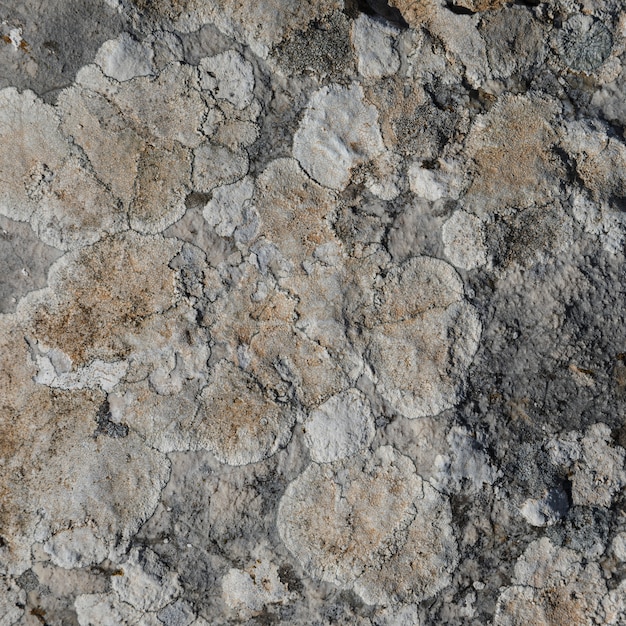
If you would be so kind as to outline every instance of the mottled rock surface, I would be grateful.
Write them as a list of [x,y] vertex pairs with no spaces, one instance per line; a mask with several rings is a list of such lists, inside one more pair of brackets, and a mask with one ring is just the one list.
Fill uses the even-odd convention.
[[626,624],[626,11],[621,0],[51,0],[6,0],[0,7],[0,626],[219,626],[226,625],[499,626]]

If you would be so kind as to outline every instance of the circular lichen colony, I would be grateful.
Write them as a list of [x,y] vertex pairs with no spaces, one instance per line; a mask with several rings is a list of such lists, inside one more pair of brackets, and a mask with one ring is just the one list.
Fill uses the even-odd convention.
[[613,38],[610,32],[602,22],[587,15],[574,15],[567,20],[557,34],[557,50],[564,63],[574,71],[591,72],[601,66],[610,55],[613,44]]
[[283,542],[311,575],[344,588],[351,588],[368,603],[418,602],[433,595],[448,584],[450,572],[457,560],[456,542],[450,525],[451,515],[447,500],[417,474],[412,461],[389,446],[378,448],[370,458],[355,457],[323,465],[311,464],[287,489],[279,505],[277,525]]
[[222,361],[215,367],[211,381],[202,394],[201,423],[198,428],[200,441],[223,462],[233,465],[241,465],[257,462],[270,456],[287,443],[291,435],[291,429],[295,421],[295,414],[288,405],[276,402],[265,392],[251,376],[231,363]]
[[148,337],[151,318],[167,311],[176,302],[175,274],[167,265],[181,246],[177,242],[157,237],[144,237],[131,232],[102,240],[92,247],[75,252],[60,259],[50,272],[49,288],[22,301],[20,311],[32,316],[34,338],[49,349],[55,349],[69,356],[73,365],[84,365],[96,358],[112,361],[127,357],[135,352],[139,337]]

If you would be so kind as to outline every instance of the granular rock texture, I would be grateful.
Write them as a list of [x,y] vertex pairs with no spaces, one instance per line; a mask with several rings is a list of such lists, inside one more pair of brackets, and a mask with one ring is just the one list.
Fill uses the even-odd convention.
[[626,140],[626,9],[617,0],[59,0],[0,2],[0,626],[208,626],[279,624],[384,626],[626,624]]

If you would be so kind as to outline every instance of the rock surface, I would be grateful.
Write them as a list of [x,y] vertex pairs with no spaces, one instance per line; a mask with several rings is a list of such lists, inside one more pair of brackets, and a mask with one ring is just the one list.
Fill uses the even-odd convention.
[[622,624],[626,622],[626,138],[626,12],[621,0],[257,0],[7,0],[0,10],[0,626],[210,626],[280,624],[384,626]]

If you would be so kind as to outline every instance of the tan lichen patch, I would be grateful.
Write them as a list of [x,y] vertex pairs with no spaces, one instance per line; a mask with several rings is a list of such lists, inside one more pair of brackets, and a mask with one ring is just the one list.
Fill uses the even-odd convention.
[[[213,23],[224,32],[248,44],[255,53],[263,57],[267,55],[269,47],[296,31],[304,29],[311,22],[342,8],[342,3],[338,0],[304,0],[287,6],[279,0],[259,0],[253,4],[240,0],[186,0],[186,9],[176,23],[177,29],[185,31],[195,30],[205,23]],[[167,0],[171,2],[178,0]]]
[[266,389],[282,398],[295,396],[298,401],[306,405],[318,404],[347,386],[344,374],[325,348],[295,329],[297,299],[278,289],[249,264],[244,264],[242,276],[214,306],[210,329],[213,340],[220,345],[231,362],[238,363]]
[[297,331],[293,327],[285,325],[275,325],[271,322],[261,325],[249,344],[253,357],[249,368],[266,387],[276,390],[279,394],[286,381],[294,386],[296,398],[306,406],[317,405],[346,386],[346,380],[338,366],[332,360],[327,350]]
[[367,603],[416,602],[431,596],[445,586],[456,560],[456,545],[450,526],[450,511],[446,500],[416,474],[413,463],[390,447],[381,447],[368,459],[358,457],[323,465],[311,464],[287,489],[280,503],[277,523],[281,538],[307,571],[316,577],[344,588],[353,588]]
[[292,427],[295,422],[295,414],[289,405],[276,402],[268,395],[250,375],[230,362],[221,361],[214,369],[209,383],[202,393],[201,398],[202,405],[197,418],[196,430],[199,443],[214,453],[221,461],[233,465],[240,465],[257,462],[272,455],[289,441]]
[[472,170],[473,178],[463,203],[477,212],[488,214],[493,211],[527,207],[536,204],[544,204],[551,199],[552,190],[563,173],[562,166],[551,151],[557,140],[556,134],[551,125],[551,120],[557,110],[555,102],[539,96],[507,96],[500,101],[485,115],[475,123],[468,140],[468,152],[474,163]]
[[160,232],[181,217],[185,210],[184,200],[191,187],[191,148],[197,147],[202,141],[200,127],[204,118],[206,103],[200,93],[199,81],[196,70],[187,65],[174,63],[166,67],[156,78],[142,76],[120,83],[108,78],[94,65],[82,71],[81,82],[62,93],[59,102],[63,122],[62,129],[84,150],[99,178],[111,191],[110,207],[118,204],[129,213],[131,226],[141,232],[152,233]]
[[120,84],[119,90],[114,96],[114,101],[126,118],[132,122],[141,136],[147,137],[151,136],[163,146],[171,148],[172,142],[177,142],[188,148],[195,148],[203,141],[201,128],[206,112],[206,103],[200,92],[199,80],[196,68],[182,63],[171,63],[156,78],[138,77]]
[[399,10],[406,21],[412,27],[417,28],[428,21],[432,17],[436,10],[435,5],[433,0],[390,0],[389,4]]
[[[532,543],[518,561],[515,568],[514,585],[505,589],[498,600],[494,622],[495,626],[519,626],[530,623],[542,626],[560,626],[564,624],[573,624],[585,626],[597,623],[596,616],[603,616],[602,603],[608,597],[606,584],[596,563],[585,564],[579,554],[567,548],[555,547],[549,539],[544,538]],[[602,623],[616,623],[609,621]]]
[[453,0],[453,4],[457,6],[466,8],[473,11],[478,12],[501,9],[505,4],[509,4],[514,0]]
[[584,145],[578,145],[575,155],[577,163],[577,171],[595,202],[604,202],[623,210],[626,205],[626,148],[623,143],[602,133],[590,133],[589,128]]
[[144,142],[133,126],[132,122],[123,116],[119,108],[104,95],[76,84],[65,90],[60,94],[57,107],[62,121],[61,128],[66,135],[72,137],[73,141],[82,147],[101,181],[111,189],[112,194],[123,202],[124,206],[128,206],[132,196],[134,182],[137,174],[137,162]]
[[37,207],[37,198],[32,198],[39,186],[45,184],[55,176],[67,158],[69,148],[59,129],[59,120],[53,107],[43,103],[31,90],[20,94],[15,88],[8,88],[0,91],[0,143],[2,147],[0,151],[0,180],[3,190],[0,210],[9,218],[27,221]]
[[109,360],[126,357],[130,352],[146,320],[156,314],[163,313],[176,302],[175,275],[167,263],[175,256],[179,243],[154,237],[143,237],[133,233],[126,234],[106,239],[91,247],[66,256],[52,268],[50,278],[50,289],[39,293],[21,306],[32,311],[32,333],[37,340],[49,348],[56,348],[69,356],[75,365],[83,364],[94,358]]
[[41,239],[58,248],[68,250],[96,242],[106,233],[112,234],[125,229],[126,225],[125,214],[114,198],[104,185],[75,158],[69,158],[48,184],[41,185],[37,192],[38,200],[38,207],[31,217],[31,226]]
[[135,194],[129,210],[130,223],[133,228],[145,233],[158,233],[182,216],[186,210],[185,198],[190,188],[191,170],[191,153],[180,145],[174,145],[171,151],[146,144],[139,157],[137,177],[135,181]]

